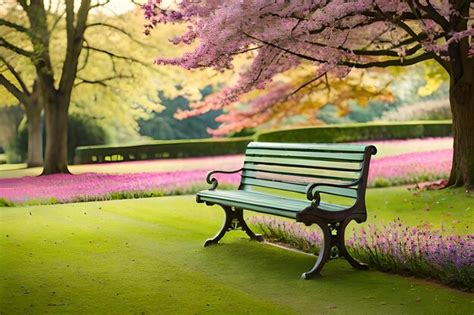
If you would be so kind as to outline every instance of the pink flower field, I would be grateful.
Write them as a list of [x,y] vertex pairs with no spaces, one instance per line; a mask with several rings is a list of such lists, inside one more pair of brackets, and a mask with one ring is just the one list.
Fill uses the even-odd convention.
[[[243,160],[243,156],[222,157],[220,163],[218,157],[182,159],[174,161],[170,160],[156,161],[130,162],[121,163],[119,168],[126,169],[140,170],[140,166],[147,165],[143,169],[148,170],[150,163],[163,163],[158,171],[111,173],[82,173],[75,175],[54,175],[39,177],[34,176],[0,179],[0,205],[7,205],[13,203],[17,204],[54,203],[131,198],[170,195],[192,193],[209,186],[205,181],[206,173],[213,169],[236,169],[241,167]],[[440,179],[448,176],[451,165],[452,155],[452,149],[440,149],[427,151],[412,152],[395,155],[386,155],[372,160],[369,176],[369,186],[376,187],[409,184]],[[445,146],[447,139],[417,139],[404,141],[398,140],[391,141],[375,142],[379,148],[392,148],[396,146],[406,145],[411,141],[415,141],[417,147],[426,148],[432,147],[437,148]],[[241,178],[237,173],[229,175],[218,175],[219,183],[225,187],[236,186]],[[107,164],[106,167],[110,168],[113,164]],[[100,167],[105,168],[103,163]]]
[[[56,203],[97,200],[118,199],[143,195],[138,193],[146,192],[148,196],[159,196],[194,192],[197,188],[204,189],[208,186],[204,181],[208,170],[193,170],[187,171],[123,174],[104,174],[88,173],[76,175],[68,175],[62,174],[39,177],[26,177],[0,180],[0,198],[14,203],[37,202],[47,201]],[[238,175],[220,175],[219,180],[224,184],[234,183],[238,181]]]
[[369,176],[369,186],[380,186],[399,185],[439,179],[448,177],[451,167],[453,151],[449,149],[433,151],[409,153],[375,159],[371,162]]

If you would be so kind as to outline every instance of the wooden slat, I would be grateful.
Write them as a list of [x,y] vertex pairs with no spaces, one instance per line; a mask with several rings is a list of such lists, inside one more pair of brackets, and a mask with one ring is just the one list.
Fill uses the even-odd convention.
[[334,195],[336,196],[347,197],[355,199],[358,197],[357,190],[353,188],[349,188],[335,187],[321,185],[317,187],[316,191],[323,193]]
[[245,177],[243,174],[242,177],[241,183],[245,185],[249,185],[253,186],[264,187],[283,190],[288,191],[303,193],[305,193],[307,184],[303,184],[289,183],[277,181],[268,180],[252,178],[250,177]]
[[281,157],[297,157],[301,158],[318,160],[329,161],[346,161],[359,162],[364,160],[364,154],[360,153],[352,153],[330,152],[322,152],[302,151],[282,150],[260,149],[247,149],[246,155],[258,156]]
[[200,195],[213,197],[220,198],[224,200],[229,200],[260,204],[266,206],[270,207],[274,207],[289,210],[301,211],[311,204],[308,200],[298,199],[293,199],[285,198],[277,196],[273,196],[269,194],[265,194],[258,192],[254,192],[242,190],[236,191],[221,191],[203,192],[199,193]]
[[329,175],[311,174],[301,172],[273,170],[264,170],[256,168],[252,168],[252,166],[247,166],[249,167],[244,167],[243,175],[248,175],[246,176],[258,178],[260,177],[265,178],[270,178],[268,177],[263,177],[260,173],[271,175],[271,174],[280,175],[294,176],[306,178],[309,182],[313,182],[308,179],[312,179],[318,178],[316,179],[332,180],[342,182],[351,182],[357,180],[358,178],[351,177],[333,176]]
[[290,158],[277,158],[263,157],[245,156],[245,163],[250,163],[248,162],[254,163],[271,165],[290,166],[305,167],[309,168],[326,170],[341,171],[349,171],[356,172],[361,170],[361,166],[359,162],[357,165],[356,163],[357,167],[351,167],[353,168],[348,167],[338,166],[324,166],[319,163],[318,165],[318,161],[309,160],[305,160]]
[[274,149],[291,150],[299,150],[306,151],[311,150],[318,151],[341,152],[365,152],[365,150],[368,146],[367,145],[347,144],[298,144],[262,142],[252,142],[246,147],[249,148]]
[[[289,198],[285,198],[262,193],[243,190],[233,191],[202,191],[199,193],[201,200],[215,202],[221,204],[248,209],[253,209],[257,206],[264,208],[264,211],[279,211],[275,214],[281,214],[281,211],[286,213],[291,212],[298,212],[310,205],[310,201]],[[336,211],[334,212],[345,210],[351,206],[344,206],[324,203],[325,202],[320,202],[320,208],[329,211]]]
[[359,178],[360,174],[360,170],[342,171],[324,170],[307,168],[303,167],[301,168],[297,166],[288,166],[270,165],[250,163],[244,163],[243,169],[253,171],[259,171],[268,173],[283,174],[299,176],[303,176],[317,178],[324,178],[340,180],[354,180]]
[[227,205],[254,211],[264,213],[270,214],[274,214],[280,216],[291,218],[296,218],[297,211],[291,211],[283,210],[276,208],[269,207],[258,204],[250,204],[247,202],[240,201],[238,202],[230,200],[224,200],[217,198],[203,196],[201,200],[207,201],[218,204]]
[[[283,190],[302,193],[306,193],[307,184],[294,183],[284,182],[273,180],[260,179],[248,177],[245,177],[243,174],[241,183],[245,185],[263,187]],[[347,188],[335,187],[320,185],[322,186],[317,187],[317,191],[328,194],[344,197],[357,198],[357,190],[353,188]]]

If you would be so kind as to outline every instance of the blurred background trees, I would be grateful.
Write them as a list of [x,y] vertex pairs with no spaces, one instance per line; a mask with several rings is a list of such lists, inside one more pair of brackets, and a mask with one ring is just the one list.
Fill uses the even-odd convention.
[[[18,131],[28,134],[28,151],[26,158],[28,166],[41,166],[45,155],[45,174],[61,172],[67,172],[68,147],[67,142],[68,113],[79,114],[82,120],[86,117],[96,125],[100,124],[107,134],[107,139],[114,142],[139,141],[138,122],[163,109],[157,92],[162,91],[163,97],[176,97],[183,94],[176,89],[184,81],[188,80],[185,96],[191,100],[201,97],[200,90],[206,86],[192,84],[194,76],[168,67],[153,67],[153,57],[158,53],[167,55],[170,45],[168,38],[177,34],[182,28],[163,28],[153,45],[144,42],[142,12],[132,1],[128,2],[130,11],[117,12],[107,2],[95,1],[27,1],[6,1],[0,10],[0,89],[2,106],[21,105],[27,118]],[[211,86],[216,80],[209,71],[199,73],[200,80],[209,77],[205,84]],[[25,155],[19,152],[11,155],[14,160],[23,160]],[[24,145],[11,144],[12,151],[21,151]],[[1,145],[7,146],[12,140],[9,135]],[[46,128],[45,137],[41,128],[44,119]],[[102,143],[91,139],[92,144]],[[46,147],[42,142],[44,136]],[[21,142],[17,136],[16,142]],[[46,152],[41,152],[45,146]]]

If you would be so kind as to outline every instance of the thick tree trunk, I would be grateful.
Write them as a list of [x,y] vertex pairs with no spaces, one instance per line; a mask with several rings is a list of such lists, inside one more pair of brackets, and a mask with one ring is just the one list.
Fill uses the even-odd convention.
[[[474,191],[474,57],[469,57],[469,51],[470,47],[469,38],[467,37],[458,40],[450,39],[447,52],[450,60],[444,65],[450,75],[450,101],[453,118],[454,150],[452,168],[448,184],[452,186],[465,186],[467,190]],[[469,1],[455,0],[457,1],[449,2],[459,8],[459,12],[455,14],[451,14],[449,18],[449,28],[448,37],[454,32],[463,32],[467,30],[470,11]]]
[[43,137],[41,116],[42,108],[36,104],[31,104],[25,108],[27,118],[28,140],[27,163],[27,167],[35,167],[43,165]]
[[69,175],[67,153],[67,134],[68,112],[68,104],[60,100],[53,103],[45,104],[46,139],[46,148],[44,165],[44,169],[42,175],[46,175],[60,173],[65,173]]
[[474,191],[474,82],[473,78],[474,72],[474,62],[470,62],[464,71],[464,75],[462,79],[456,83],[452,82],[450,94],[450,100],[453,117],[454,149],[453,160],[453,164],[448,185],[457,186],[465,186],[467,190]]

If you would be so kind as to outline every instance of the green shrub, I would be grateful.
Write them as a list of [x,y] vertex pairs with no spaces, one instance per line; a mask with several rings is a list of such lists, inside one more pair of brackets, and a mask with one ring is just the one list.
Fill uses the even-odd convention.
[[0,207],[13,207],[14,205],[13,203],[5,199],[1,198],[0,199]]
[[24,121],[20,124],[17,132],[6,148],[6,159],[8,163],[20,163],[25,162],[27,157],[28,139],[28,131]]
[[75,151],[75,164],[127,161],[174,158],[181,158],[207,156],[212,156],[244,153],[247,145],[252,140],[251,136],[241,138],[211,139],[180,140],[170,141],[155,141],[143,144],[124,146],[96,146],[78,147]]
[[218,139],[205,139],[162,141],[155,141],[139,145],[119,146],[90,146],[78,147],[75,152],[75,163],[80,164],[140,160],[210,156],[244,153],[248,143],[253,140],[272,142],[315,142],[324,143],[347,142],[370,140],[401,139],[447,136],[451,135],[451,121],[426,121],[424,122],[384,123],[367,123],[344,125],[336,125],[280,130],[260,133],[253,137],[249,137]]
[[87,145],[102,145],[108,142],[108,136],[104,128],[100,124],[98,120],[92,119],[86,116],[80,115],[71,115],[69,119],[68,126],[68,159],[69,163],[73,163],[74,155],[74,151],[77,147]]
[[232,138],[247,137],[253,136],[256,132],[257,131],[253,128],[244,128],[244,129],[238,132],[235,132],[228,135],[228,137]]
[[313,142],[328,143],[348,142],[357,141],[373,140],[396,139],[403,139],[448,136],[452,134],[452,125],[450,121],[425,121],[422,122],[384,123],[366,123],[342,125],[321,126],[306,128],[300,128],[279,130],[259,133],[256,137],[258,141],[273,142],[296,142],[309,143]]

